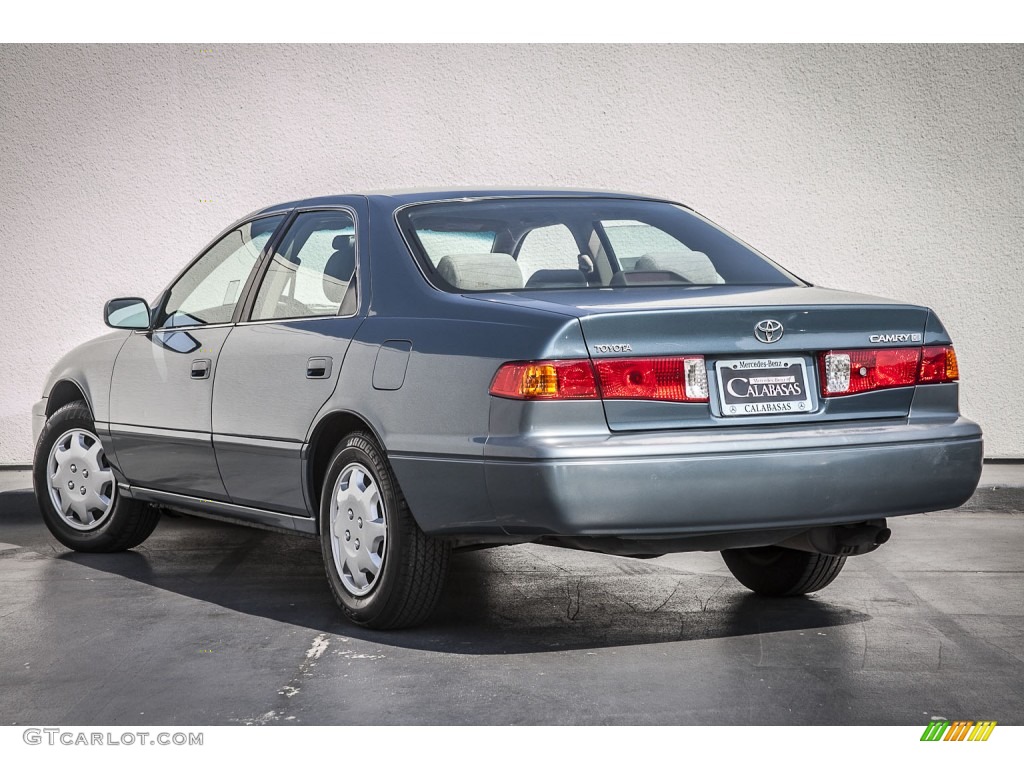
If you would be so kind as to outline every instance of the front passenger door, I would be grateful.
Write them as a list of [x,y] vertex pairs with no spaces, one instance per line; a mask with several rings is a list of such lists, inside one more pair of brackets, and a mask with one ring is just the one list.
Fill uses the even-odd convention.
[[111,436],[118,464],[132,485],[191,496],[222,500],[228,499],[216,462],[211,438],[211,416],[214,376],[223,345],[232,328],[236,306],[265,246],[286,216],[276,215],[253,220],[228,231],[180,275],[157,308],[152,330],[132,333],[118,354],[112,375],[110,401]]

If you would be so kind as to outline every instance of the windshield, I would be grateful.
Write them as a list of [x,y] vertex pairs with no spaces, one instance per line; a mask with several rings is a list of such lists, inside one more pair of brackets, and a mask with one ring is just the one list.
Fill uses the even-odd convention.
[[568,198],[519,198],[419,204],[402,210],[397,218],[425,274],[436,287],[452,292],[617,288],[674,285],[800,285],[801,281],[701,217],[672,203],[622,199]]

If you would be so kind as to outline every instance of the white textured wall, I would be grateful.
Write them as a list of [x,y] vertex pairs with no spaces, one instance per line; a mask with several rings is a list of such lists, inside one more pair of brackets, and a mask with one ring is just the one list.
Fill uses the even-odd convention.
[[1024,271],[1024,48],[977,46],[897,47],[544,46],[130,47],[2,47],[0,61],[0,463],[31,460],[29,405],[38,398],[45,373],[62,352],[101,331],[104,299],[128,293],[153,297],[185,262],[224,225],[254,208],[285,199],[369,188],[448,185],[550,185],[626,189],[683,199],[810,281],[930,304],[937,309],[957,343],[963,377],[963,410],[985,426],[989,456],[1024,457],[1024,399],[1019,393],[1024,327],[1020,295]]

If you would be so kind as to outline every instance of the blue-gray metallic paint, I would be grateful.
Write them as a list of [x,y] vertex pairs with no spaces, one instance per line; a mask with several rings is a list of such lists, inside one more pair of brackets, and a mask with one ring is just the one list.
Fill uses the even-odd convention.
[[[308,447],[320,421],[338,412],[357,413],[385,445],[412,512],[425,532],[455,535],[667,535],[821,525],[955,506],[968,497],[977,483],[982,456],[980,428],[957,415],[957,385],[933,385],[816,401],[816,413],[790,418],[722,418],[713,405],[602,401],[541,403],[488,397],[488,383],[503,361],[597,357],[594,344],[629,343],[637,354],[768,354],[752,337],[753,323],[770,315],[786,324],[786,334],[770,353],[866,347],[866,333],[923,332],[925,345],[950,343],[944,328],[927,308],[812,287],[707,287],[457,295],[436,290],[419,272],[394,222],[395,209],[417,202],[479,196],[559,196],[561,191],[466,190],[320,198],[267,208],[252,215],[343,205],[357,209],[359,308],[355,317],[261,324],[233,323],[200,331],[215,368],[207,383],[178,379],[179,365],[193,359],[152,343],[153,334],[116,332],[87,343],[60,360],[45,386],[44,397],[59,381],[73,381],[85,395],[125,480],[189,508],[216,502],[219,516],[234,509],[266,511],[264,523],[314,516]],[[163,365],[160,376],[127,373],[110,391],[117,353],[129,343]],[[317,354],[334,359],[330,379],[299,382],[299,364]],[[173,402],[177,417],[145,412],[145,403]]]

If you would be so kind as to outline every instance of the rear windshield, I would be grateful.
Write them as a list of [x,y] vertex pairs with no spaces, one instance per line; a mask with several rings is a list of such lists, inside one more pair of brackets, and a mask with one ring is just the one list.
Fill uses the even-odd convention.
[[425,274],[436,287],[452,292],[547,290],[644,287],[658,285],[796,285],[801,281],[701,217],[672,203],[616,199],[570,198],[519,198],[420,204],[404,209],[397,218]]

